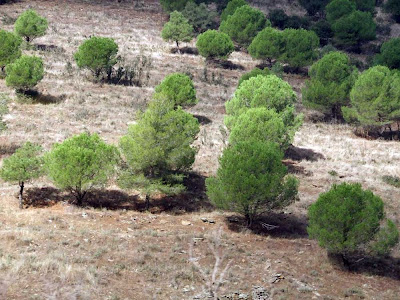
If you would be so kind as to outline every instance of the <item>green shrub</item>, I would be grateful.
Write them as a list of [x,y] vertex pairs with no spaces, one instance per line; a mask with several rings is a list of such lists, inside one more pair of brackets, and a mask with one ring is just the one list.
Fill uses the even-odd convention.
[[168,13],[170,13],[174,11],[182,11],[189,2],[191,2],[191,0],[160,0],[161,5],[164,11]]
[[18,18],[15,23],[15,32],[20,36],[25,38],[27,42],[31,41],[35,38],[45,35],[48,27],[48,23],[46,19],[38,15],[34,10],[30,9],[21,14]]
[[341,116],[341,107],[349,104],[350,92],[358,73],[357,69],[351,65],[349,57],[345,53],[337,52],[330,52],[317,62],[313,64],[309,72],[310,80],[306,82],[305,88],[302,89],[303,97],[303,103],[307,106],[321,111],[326,114],[337,118]]
[[43,77],[44,71],[43,62],[41,58],[33,56],[27,56],[23,55],[12,63],[6,66],[6,82],[7,86],[9,86],[21,91],[25,91],[30,89],[34,87]]
[[77,51],[74,56],[76,62],[79,68],[86,68],[90,70],[96,78],[99,78],[102,72],[106,72],[110,80],[112,68],[117,62],[118,46],[113,39],[109,38],[93,36],[89,39],[83,42],[79,47]]
[[272,9],[268,15],[268,18],[270,21],[273,27],[279,27],[277,28],[282,29],[286,28],[286,22],[288,21],[289,17],[282,9],[274,9],[273,11]]
[[258,33],[251,43],[248,49],[249,54],[255,59],[259,59],[271,61],[273,59],[278,59],[284,52],[285,46],[285,42],[284,37],[281,31],[275,29],[270,27],[267,27]]
[[[384,218],[384,205],[383,201],[369,190],[363,190],[360,184],[350,184],[345,183],[333,186],[330,191],[321,194],[318,199],[309,209],[309,221],[308,232],[311,238],[318,239],[320,246],[326,248],[331,254],[341,254],[345,259],[345,255],[361,249],[372,246],[376,250],[382,254],[383,250],[388,250],[397,243],[398,235],[397,228],[390,225],[385,229],[380,229],[380,225]],[[397,240],[392,238],[390,242],[385,245],[385,243],[381,236],[389,235],[393,237],[393,232],[397,232]]]
[[184,16],[183,14],[177,11],[175,11],[170,14],[170,20],[164,26],[161,33],[163,40],[168,41],[174,41],[179,51],[179,42],[188,42],[192,40],[193,36],[193,26],[189,24],[188,20]]
[[365,127],[372,126],[380,126],[390,124],[400,117],[400,74],[396,71],[392,71],[384,66],[376,66],[365,71],[358,77],[350,93],[350,101],[351,107],[342,107],[344,119],[349,122],[355,122],[360,125]]
[[350,14],[356,10],[356,6],[354,2],[350,0],[332,0],[326,7],[326,18],[328,22],[332,25],[338,20],[341,18]]
[[24,188],[26,183],[33,179],[40,177],[42,173],[42,160],[39,156],[42,150],[40,146],[27,142],[21,147],[11,156],[5,159],[4,159],[2,167],[0,170],[0,177],[7,182],[18,183],[20,188],[19,193],[19,206],[22,210],[23,206],[23,194]]
[[170,101],[174,104],[174,107],[181,106],[189,106],[197,104],[196,91],[193,82],[189,76],[185,74],[181,73],[172,73],[174,74],[167,75],[161,83],[155,88],[155,92],[163,95]]
[[324,11],[325,7],[331,0],[299,0],[299,2],[306,10],[309,15],[312,16],[317,15],[315,14],[320,14]]
[[209,10],[205,3],[201,3],[198,5],[192,2],[188,2],[185,8],[182,12],[184,16],[193,27],[196,32],[199,33],[205,32],[207,30],[211,29],[215,29],[217,26],[216,18],[218,17],[217,13]]
[[240,213],[246,218],[247,225],[251,226],[255,218],[261,213],[269,211],[273,209],[285,207],[294,201],[297,195],[297,191],[298,181],[293,177],[285,177],[287,173],[286,167],[282,164],[283,154],[275,144],[271,143],[265,143],[258,141],[249,141],[237,143],[225,149],[220,160],[220,166],[215,177],[206,179],[207,194],[211,201],[219,208]]
[[247,5],[240,7],[236,9],[235,13],[222,22],[219,30],[227,34],[231,37],[233,41],[237,42],[240,46],[248,46],[256,35],[260,31],[268,24],[265,15],[259,10],[251,7]]
[[396,176],[392,176],[386,175],[382,177],[383,182],[385,182],[385,183],[393,186],[397,188],[400,188],[400,178]]
[[396,21],[399,22],[400,22],[400,1],[396,0],[388,0],[385,4],[385,8],[387,12],[391,13]]
[[316,33],[320,40],[321,45],[326,45],[328,44],[330,39],[334,36],[331,26],[328,21],[324,20],[317,21],[319,22],[314,23],[310,30],[314,31]]
[[119,154],[117,148],[111,145],[108,145],[96,134],[83,133],[72,137],[59,144],[55,144],[50,152],[45,155],[45,168],[49,177],[58,188],[69,191],[73,194],[76,199],[78,205],[82,205],[84,199],[87,192],[94,188],[103,187],[116,170],[116,166],[119,161]]
[[0,69],[2,70],[9,64],[13,62],[21,56],[21,52],[20,47],[22,40],[19,36],[17,36],[10,32],[8,32],[4,30],[0,30]]
[[310,22],[308,18],[307,17],[293,16],[289,16],[287,20],[285,26],[285,28],[300,29],[308,29],[310,26]]
[[197,41],[196,46],[201,56],[205,57],[207,59],[212,59],[216,58],[225,59],[234,51],[234,45],[231,39],[227,34],[214,30],[209,30],[199,35]]
[[379,59],[378,58],[379,64],[384,65],[392,69],[400,69],[400,38],[393,38],[383,43],[380,49],[380,55],[378,55]]
[[373,14],[375,10],[375,6],[377,1],[375,0],[351,0],[354,1],[358,10],[363,11],[369,12]]
[[221,15],[221,22],[227,20],[228,16],[230,16],[234,14],[237,8],[247,5],[249,4],[244,0],[230,0],[227,5],[225,9],[223,11]]
[[271,75],[271,72],[267,67],[263,69],[255,68],[248,72],[242,75],[239,80],[238,87],[246,80],[251,79],[249,78],[255,77],[259,75],[266,76]]

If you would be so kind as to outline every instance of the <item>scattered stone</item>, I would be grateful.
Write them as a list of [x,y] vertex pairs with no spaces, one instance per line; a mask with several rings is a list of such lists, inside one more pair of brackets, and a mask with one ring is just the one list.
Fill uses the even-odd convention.
[[282,275],[282,274],[277,274],[273,275],[273,276],[271,280],[271,283],[277,283],[286,278],[283,276]]
[[185,226],[187,226],[191,225],[191,222],[184,220],[182,220],[181,224]]
[[270,299],[270,296],[267,290],[264,288],[260,286],[254,286],[252,290],[252,299],[255,300],[265,300]]
[[208,219],[203,217],[201,218],[200,219],[204,222],[208,222]]
[[216,223],[215,220],[209,220],[207,221],[211,224],[215,224]]
[[87,218],[88,216],[89,215],[85,212],[83,212],[82,215],[83,218]]
[[242,293],[238,295],[240,296],[237,298],[242,299],[249,299],[247,294]]

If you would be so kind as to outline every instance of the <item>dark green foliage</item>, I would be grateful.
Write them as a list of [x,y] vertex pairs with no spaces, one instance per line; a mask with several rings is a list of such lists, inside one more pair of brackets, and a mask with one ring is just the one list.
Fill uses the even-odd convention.
[[175,107],[180,106],[191,106],[197,103],[196,95],[196,91],[193,82],[188,75],[181,73],[172,73],[174,74],[167,75],[164,79],[155,89],[156,94],[161,94],[167,98]]
[[283,35],[281,31],[275,29],[270,27],[267,27],[258,33],[256,37],[253,40],[248,48],[249,54],[255,59],[269,60],[270,61],[273,59],[277,59],[284,53],[285,45],[285,40]]
[[377,255],[383,256],[388,254],[393,247],[399,242],[399,232],[396,225],[392,220],[388,219],[384,225],[380,227],[379,231],[378,231],[373,240],[370,247],[372,254]]
[[179,42],[188,42],[192,40],[193,36],[193,26],[189,24],[188,18],[187,20],[182,13],[177,11],[173,11],[170,15],[170,20],[164,26],[161,33],[163,40],[168,41],[174,41],[179,51]]
[[340,52],[330,52],[317,62],[313,64],[309,72],[310,80],[306,82],[306,87],[302,90],[303,96],[303,103],[307,106],[321,111],[336,118],[341,115],[341,107],[349,103],[350,92],[358,73],[357,69],[351,65],[349,57],[345,54]]
[[160,2],[165,12],[170,13],[174,11],[182,11],[185,7],[188,2],[192,2],[192,0],[160,0]]
[[202,3],[198,5],[192,2],[188,2],[185,8],[182,12],[184,16],[188,21],[190,25],[192,25],[194,29],[197,33],[201,33],[207,30],[211,29],[215,29],[217,25],[216,19],[217,17],[217,13],[209,10],[206,5],[207,4]]
[[41,58],[34,56],[29,56],[23,55],[11,64],[7,65],[6,70],[6,82],[7,86],[11,86],[18,90],[25,91],[30,89],[34,87],[43,77],[44,71],[43,62]]
[[298,181],[293,177],[285,177],[287,173],[286,167],[282,164],[283,154],[274,143],[265,143],[258,141],[249,141],[245,142],[240,142],[225,149],[220,160],[220,166],[217,172],[217,176],[206,179],[207,194],[213,203],[218,207],[222,209],[237,212],[243,215],[246,220],[249,227],[259,214],[275,209],[285,207],[294,201],[297,195],[297,191]]
[[[380,224],[384,217],[384,205],[381,199],[368,190],[363,190],[360,184],[350,184],[344,183],[340,185],[334,185],[330,191],[321,194],[316,202],[312,204],[309,210],[309,221],[308,232],[311,238],[317,239],[322,247],[326,248],[330,253],[343,255],[371,246],[377,250],[380,254],[394,246],[397,242],[396,238],[393,238],[393,232],[397,232],[397,228],[394,228],[389,221],[388,225],[388,229],[384,231],[380,230]],[[386,244],[382,237],[389,234],[392,238],[390,243]],[[381,242],[376,243],[375,239]]]
[[331,25],[332,25],[338,20],[343,17],[348,15],[355,11],[356,7],[355,3],[353,1],[349,0],[332,0],[326,7],[326,18]]
[[385,8],[387,12],[391,13],[397,22],[400,22],[400,1],[398,0],[388,0],[385,5]]
[[30,9],[21,14],[18,18],[15,23],[15,32],[20,36],[25,38],[27,42],[31,41],[35,38],[42,36],[45,34],[48,27],[48,23],[46,19],[38,15],[34,10]]
[[284,28],[286,28],[301,29],[299,28],[308,29],[310,26],[310,22],[308,18],[307,17],[293,16],[288,17],[288,18]]
[[351,0],[356,3],[356,8],[361,11],[365,11],[367,12],[374,13],[375,9],[376,0]]
[[334,33],[334,37],[337,44],[341,46],[350,46],[359,45],[361,42],[375,39],[376,35],[376,25],[371,14],[367,12],[356,11],[339,19],[332,25],[332,29]]
[[317,14],[321,14],[324,10],[326,5],[331,1],[329,0],[299,0],[299,3],[306,9],[307,13],[311,16],[313,16]]
[[321,20],[315,23],[314,23],[310,30],[314,31],[316,33],[320,40],[321,45],[327,45],[330,39],[334,36],[331,26],[328,21],[325,20]]
[[20,47],[22,40],[19,36],[17,36],[10,32],[8,32],[4,30],[0,30],[0,69],[2,69],[7,65],[13,62],[18,58],[21,56],[21,52]]
[[287,14],[281,9],[274,9],[268,14],[268,18],[270,21],[273,27],[277,27],[280,29],[284,29],[289,18]]
[[246,1],[244,0],[233,0],[229,1],[226,7],[223,11],[221,15],[221,21],[225,21],[227,18],[235,13],[236,9],[245,5],[248,5]]
[[226,59],[234,50],[234,45],[231,39],[227,34],[220,32],[216,30],[209,30],[199,35],[197,40],[196,47],[198,48],[199,54],[208,59],[212,59],[217,58]]
[[89,39],[83,42],[74,56],[76,62],[79,68],[86,68],[92,71],[95,77],[99,77],[102,72],[106,72],[110,75],[112,66],[116,64],[117,60],[116,56],[118,52],[118,46],[113,39],[109,38],[93,36]]
[[312,64],[313,61],[318,58],[318,54],[317,50],[320,44],[319,39],[315,32],[302,29],[285,29],[283,32],[283,37],[285,45],[284,53],[280,56],[279,60],[287,63],[294,68],[298,68]]
[[400,188],[400,178],[396,176],[391,176],[387,175],[382,177],[383,182],[385,182],[385,183],[393,186],[397,188]]
[[119,154],[117,148],[111,145],[108,145],[96,134],[83,133],[72,137],[59,144],[55,144],[50,152],[45,155],[45,168],[49,177],[58,188],[69,191],[75,196],[78,205],[81,205],[86,193],[93,188],[104,186],[115,171],[119,160]]
[[343,115],[346,121],[366,127],[371,126],[380,126],[390,124],[394,121],[400,119],[400,74],[396,71],[392,71],[384,66],[376,66],[365,71],[358,77],[350,94],[350,100],[351,108],[347,107],[342,107]]
[[255,77],[259,75],[266,76],[271,75],[271,72],[267,67],[263,69],[255,68],[248,72],[242,75],[239,80],[238,87],[246,80],[251,79],[249,78]]
[[238,8],[233,15],[229,16],[226,20],[221,23],[220,30],[227,34],[231,37],[233,41],[237,42],[240,46],[248,46],[256,35],[260,31],[267,25],[267,20],[264,14],[259,10],[251,7],[247,5]]
[[380,55],[378,55],[378,60],[379,64],[384,65],[392,69],[400,69],[400,38],[393,38],[383,43],[380,50]]

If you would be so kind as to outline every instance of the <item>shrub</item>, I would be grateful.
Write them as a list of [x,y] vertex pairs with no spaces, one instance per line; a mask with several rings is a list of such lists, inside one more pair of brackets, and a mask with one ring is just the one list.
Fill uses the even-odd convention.
[[169,194],[173,194],[181,192],[184,188],[182,184],[183,176],[183,172],[189,170],[194,161],[197,150],[191,146],[195,139],[199,131],[199,124],[196,118],[187,112],[183,111],[181,107],[174,109],[174,105],[171,101],[161,94],[156,94],[154,99],[150,103],[148,108],[139,118],[138,122],[128,128],[128,132],[120,141],[120,146],[126,162],[127,168],[120,180],[120,184],[125,188],[140,188],[146,195],[146,205],[148,209],[150,194],[157,191]]
[[341,107],[349,104],[350,92],[356,78],[358,72],[356,68],[351,65],[349,57],[345,54],[340,52],[330,52],[317,62],[313,64],[309,72],[310,80],[306,82],[305,88],[302,90],[303,96],[303,103],[307,106],[321,111],[336,118],[341,117]]
[[[311,238],[317,239],[320,245],[328,250],[329,253],[341,255],[345,263],[347,261],[345,255],[364,248],[367,246],[372,246],[376,249],[380,248],[378,252],[382,253],[383,248],[388,249],[397,243],[397,239],[392,239],[391,243],[387,245],[382,245],[382,236],[389,232],[397,232],[397,228],[389,225],[389,231],[380,229],[380,224],[384,217],[384,205],[383,201],[369,190],[363,190],[360,184],[350,184],[345,183],[333,186],[330,191],[321,194],[318,199],[309,209],[309,221],[308,232]],[[375,238],[381,242],[376,243]],[[384,247],[378,247],[379,244]]]
[[233,41],[237,42],[240,46],[248,46],[256,35],[261,30],[266,26],[267,22],[264,14],[259,10],[251,7],[247,5],[237,8],[233,15],[229,16],[226,20],[221,23],[220,28],[221,31],[227,34],[231,37]]
[[338,20],[341,18],[350,14],[356,10],[356,6],[354,2],[355,1],[347,0],[332,0],[326,7],[326,18],[331,25],[332,25]]
[[21,56],[21,52],[20,47],[22,40],[20,37],[13,34],[4,30],[0,30],[0,70],[4,70],[5,66],[13,62]]
[[221,22],[227,20],[228,16],[230,16],[234,14],[237,8],[247,5],[248,5],[246,1],[244,0],[230,0],[227,5],[225,9],[223,11],[221,15]]
[[199,35],[197,41],[196,46],[201,56],[205,57],[206,59],[210,59],[219,58],[226,59],[234,50],[234,45],[231,39],[227,34],[214,30],[209,30]]
[[304,29],[308,29],[310,25],[310,22],[308,18],[306,17],[294,16],[290,16],[287,21],[285,25],[285,28],[289,28],[298,29],[302,28]]
[[258,141],[248,141],[237,143],[225,149],[220,160],[220,166],[215,177],[206,179],[207,194],[211,201],[219,208],[240,213],[246,218],[247,225],[251,226],[255,218],[261,213],[269,211],[273,209],[285,207],[294,201],[297,194],[297,180],[293,177],[289,177],[285,178],[287,171],[286,167],[282,164],[283,154],[275,144],[271,143],[265,143]]
[[235,92],[234,97],[225,104],[227,115],[225,118],[225,123],[230,130],[235,124],[238,117],[250,108],[264,107],[268,109],[273,109],[278,113],[280,113],[285,124],[288,128],[292,127],[295,131],[301,124],[302,120],[301,116],[295,117],[294,104],[296,100],[296,96],[291,86],[286,82],[274,75],[265,76],[259,75],[247,80],[242,83]]
[[55,144],[50,152],[45,155],[45,168],[49,177],[58,188],[69,191],[73,194],[77,201],[77,205],[81,205],[88,191],[96,187],[103,187],[107,182],[110,177],[115,171],[115,167],[119,160],[119,154],[117,148],[111,145],[108,145],[96,134],[83,133],[72,137],[59,144]]
[[164,26],[161,33],[162,37],[165,41],[175,41],[176,45],[179,52],[179,42],[188,42],[192,40],[193,36],[193,26],[189,24],[188,20],[183,16],[183,14],[177,11],[175,11],[170,14],[170,20]]
[[285,45],[285,41],[282,32],[278,30],[274,29],[269,26],[258,33],[256,37],[253,40],[248,48],[249,54],[255,59],[259,59],[271,61],[273,59],[277,59],[281,56],[284,51]]
[[271,75],[271,72],[267,67],[263,69],[255,68],[248,72],[242,75],[239,80],[238,87],[246,80],[251,79],[249,78],[255,77],[259,75],[266,76]]
[[272,9],[268,15],[268,18],[270,21],[272,25],[272,26],[277,27],[280,29],[282,29],[286,28],[286,22],[287,22],[289,18],[287,14],[281,9],[274,9],[273,11]]
[[186,106],[195,105],[197,102],[196,95],[196,91],[193,82],[189,76],[185,74],[181,73],[172,73],[174,74],[167,75],[161,83],[155,88],[155,92],[163,95],[170,101],[174,104],[174,107],[181,106]]
[[255,140],[263,142],[272,142],[276,144],[284,151],[292,142],[296,129],[291,127],[286,126],[280,114],[274,110],[263,107],[252,108],[241,114],[237,119],[230,133],[229,139],[229,143],[233,145],[240,142],[251,140]]
[[322,13],[324,11],[325,7],[331,0],[299,0],[299,3],[306,9],[307,13],[311,16]]
[[31,41],[35,38],[42,36],[45,34],[48,27],[48,23],[46,19],[38,15],[34,10],[30,9],[21,14],[18,18],[15,23],[15,32],[20,36],[25,38],[27,42]]
[[320,44],[319,39],[315,32],[302,29],[285,29],[283,32],[283,37],[285,45],[284,52],[279,59],[284,62],[295,68],[300,68],[312,64],[313,61],[318,58],[318,54],[317,50]]
[[23,146],[16,150],[14,154],[8,158],[4,159],[2,167],[0,170],[0,177],[4,180],[8,182],[18,183],[20,188],[19,193],[19,208],[22,209],[23,207],[23,194],[24,188],[26,183],[33,179],[40,177],[42,168],[42,160],[39,156],[42,150],[40,146],[27,142]]
[[182,11],[189,2],[191,2],[191,0],[160,0],[161,5],[164,10],[165,11],[169,13],[173,12],[174,11]]
[[332,25],[332,29],[334,33],[334,37],[337,44],[341,46],[358,46],[361,42],[375,39],[376,35],[376,25],[371,14],[367,12],[355,11],[354,12],[339,19]]
[[381,65],[384,65],[392,69],[400,69],[400,38],[393,38],[383,43],[380,49],[380,53],[379,58],[378,60]]
[[342,107],[343,115],[346,121],[355,123],[366,127],[373,126],[380,126],[390,124],[400,117],[400,74],[396,71],[392,71],[384,66],[376,66],[365,71],[358,77],[350,93],[350,100],[351,108],[346,107]]
[[113,39],[109,38],[93,36],[89,39],[85,41],[80,45],[78,50],[74,56],[76,62],[79,68],[86,68],[90,70],[97,79],[103,71],[108,73],[108,79],[110,79],[112,67],[116,64],[117,60],[116,56],[118,52],[118,46]]
[[385,5],[385,7],[386,11],[392,14],[394,18],[397,22],[400,22],[400,1],[396,0],[388,0]]
[[217,19],[217,13],[209,10],[206,5],[207,4],[201,3],[198,5],[192,2],[188,2],[185,8],[182,12],[184,16],[193,27],[196,32],[199,33],[205,32],[207,30],[211,29],[215,29],[217,26],[216,17]]
[[375,0],[351,0],[355,2],[356,6],[357,9],[361,11],[365,11],[367,12],[374,13],[375,9],[375,6],[377,1]]
[[320,40],[321,45],[326,45],[328,44],[330,39],[334,36],[333,33],[331,26],[328,21],[324,20],[321,20],[317,22],[311,27],[311,30],[315,32],[319,38]]
[[6,70],[7,75],[6,78],[6,82],[7,86],[13,87],[18,90],[24,91],[28,90],[32,88],[43,78],[44,70],[42,59],[38,57],[32,56],[27,56],[23,55],[11,64],[7,65]]

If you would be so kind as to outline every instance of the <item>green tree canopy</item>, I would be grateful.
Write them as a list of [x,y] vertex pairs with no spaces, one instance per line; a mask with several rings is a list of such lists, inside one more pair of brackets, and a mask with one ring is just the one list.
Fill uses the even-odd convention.
[[327,45],[330,39],[334,36],[333,33],[330,23],[324,19],[322,19],[312,25],[311,30],[315,32],[319,38],[320,40],[321,45]]
[[42,149],[40,146],[27,142],[21,147],[11,156],[3,160],[3,164],[0,170],[0,177],[5,181],[14,183],[18,183],[20,188],[19,195],[19,206],[22,210],[23,206],[23,192],[25,183],[33,179],[40,177],[42,169],[42,160],[40,156]]
[[244,0],[230,0],[227,5],[225,9],[223,11],[221,15],[221,22],[227,20],[228,16],[230,16],[234,14],[237,8],[247,5],[249,4]]
[[377,1],[375,0],[351,0],[356,3],[356,8],[361,11],[365,11],[367,12],[374,13],[375,9],[375,6]]
[[[380,225],[384,218],[384,205],[383,201],[369,190],[363,190],[360,184],[350,184],[345,183],[333,186],[330,191],[321,194],[318,199],[309,209],[309,221],[308,232],[311,238],[317,239],[320,245],[325,248],[331,253],[345,255],[364,248],[371,245],[382,253],[385,247],[387,250],[398,242],[398,232],[396,228],[390,225],[380,233]],[[392,232],[392,241],[385,246],[375,242],[381,240],[382,235]],[[397,234],[397,238],[393,238],[393,231]]]
[[21,51],[20,46],[22,42],[22,39],[18,36],[17,36],[10,32],[8,32],[4,30],[0,30],[0,69],[4,69],[5,66],[13,62],[18,58],[21,56]]
[[94,36],[89,39],[83,42],[79,47],[77,51],[74,56],[76,62],[79,68],[85,68],[89,69],[93,73],[95,77],[99,77],[101,73],[105,71],[110,75],[112,66],[116,64],[117,60],[118,46],[112,38],[98,37]]
[[350,101],[351,107],[343,107],[342,109],[345,120],[351,122],[364,126],[379,126],[392,123],[394,121],[400,119],[400,74],[396,71],[392,71],[388,68],[384,66],[376,66],[365,71],[358,77],[350,93]]
[[29,56],[23,55],[12,63],[6,66],[6,82],[7,86],[13,87],[18,90],[28,90],[34,87],[43,77],[44,71],[43,62],[41,58],[34,56]]
[[259,10],[251,7],[247,5],[245,5],[236,9],[233,15],[229,16],[226,20],[221,23],[219,30],[229,35],[232,39],[234,41],[243,46],[248,46],[256,35],[260,31],[268,24],[265,15]]
[[192,2],[192,0],[160,0],[162,7],[166,12],[170,13],[174,11],[182,11],[189,2]]
[[220,160],[220,166],[215,177],[211,177],[206,180],[207,194],[211,201],[219,208],[240,213],[246,218],[247,224],[249,227],[258,215],[271,210],[284,207],[288,205],[294,201],[297,195],[297,180],[293,177],[285,177],[287,173],[287,169],[282,163],[283,155],[276,144],[266,142],[254,141],[239,142],[225,149]]
[[331,115],[336,118],[341,115],[341,107],[349,104],[350,92],[358,73],[357,69],[351,65],[349,57],[345,53],[334,51],[335,52],[330,52],[317,62],[313,64],[309,72],[310,80],[306,82],[305,88],[302,89],[303,97],[303,103],[307,106],[321,111],[326,114]]
[[35,38],[42,36],[46,33],[48,27],[48,23],[46,19],[37,14],[35,10],[29,9],[20,15],[16,21],[14,27],[16,33],[20,36],[25,38],[27,42],[31,41]]
[[50,152],[45,155],[45,168],[49,177],[58,188],[69,191],[73,194],[76,199],[78,205],[82,205],[82,202],[87,192],[94,188],[102,187],[106,184],[110,177],[115,172],[119,159],[118,149],[114,146],[108,145],[96,134],[83,133],[72,137],[59,144],[55,144]]
[[170,20],[164,26],[161,33],[162,38],[166,41],[174,41],[179,51],[179,42],[188,42],[192,40],[193,36],[193,26],[189,24],[189,20],[185,18],[183,14],[177,11],[175,11],[170,14]]
[[204,3],[197,4],[193,2],[187,2],[185,9],[181,12],[184,16],[193,27],[196,32],[199,33],[205,32],[207,30],[211,29],[215,29],[217,25],[216,19],[218,15],[216,12],[209,10],[206,4]]
[[303,67],[312,64],[314,60],[318,58],[318,52],[317,50],[320,45],[318,37],[314,31],[310,31],[303,29],[285,29],[283,32],[283,37],[285,45],[284,51],[279,59],[284,62],[288,63],[291,67],[298,68]]
[[263,69],[257,68],[257,67],[242,75],[239,80],[238,87],[246,80],[251,79],[249,78],[255,77],[259,75],[266,76],[271,75],[271,71],[266,67]]
[[267,27],[258,33],[256,37],[253,40],[248,48],[249,53],[254,59],[258,59],[267,60],[277,59],[281,56],[284,51],[285,47],[285,43],[284,36],[281,31],[275,29],[270,27]]
[[285,12],[284,10],[280,9],[273,9],[275,10],[271,10],[268,15],[268,19],[270,20],[272,26],[283,30],[284,29],[286,28],[286,24],[289,18],[289,17]]
[[307,12],[310,16],[315,16],[313,15],[319,14],[323,12],[326,6],[331,0],[299,0],[299,3],[305,8]]
[[155,92],[163,95],[174,104],[174,107],[181,106],[189,106],[197,104],[196,91],[193,82],[188,75],[181,73],[174,73],[166,76],[162,82],[155,88]]
[[341,18],[350,14],[356,10],[356,5],[354,1],[350,0],[332,0],[326,7],[326,18],[331,25],[332,25],[338,20]]
[[380,49],[380,53],[378,56],[378,60],[379,64],[384,65],[392,69],[400,69],[400,38],[393,38],[383,43]]
[[197,41],[196,46],[201,56],[205,57],[207,59],[212,59],[216,58],[225,59],[234,51],[234,45],[231,39],[227,34],[220,32],[216,30],[209,30],[199,35]]

